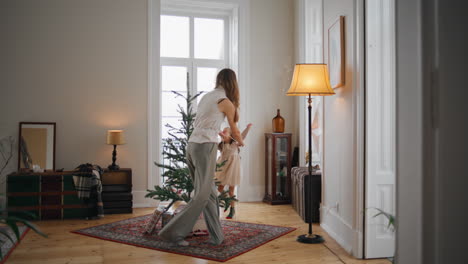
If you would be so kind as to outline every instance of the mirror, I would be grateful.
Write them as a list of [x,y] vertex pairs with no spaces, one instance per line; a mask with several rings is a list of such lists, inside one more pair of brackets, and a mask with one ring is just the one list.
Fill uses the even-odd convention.
[[55,170],[55,143],[56,123],[38,122],[20,122],[19,126],[18,153],[18,170],[25,169],[39,168],[39,170]]

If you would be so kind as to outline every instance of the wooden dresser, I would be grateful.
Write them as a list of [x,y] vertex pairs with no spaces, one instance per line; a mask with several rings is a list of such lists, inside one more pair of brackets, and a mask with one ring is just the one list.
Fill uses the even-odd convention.
[[102,196],[104,207],[104,214],[132,213],[133,200],[132,191],[132,170],[129,168],[122,168],[118,170],[110,170],[106,169],[101,177],[103,187]]
[[73,177],[77,172],[68,171],[64,172],[50,172],[44,173],[22,172],[14,173],[7,176],[7,206],[9,210],[13,211],[26,211],[35,215],[37,220],[54,219],[83,218],[88,217],[88,207],[78,198],[73,181]]
[[[23,172],[19,172],[8,175],[7,180],[7,208],[12,211],[26,211],[35,215],[35,220],[59,219],[85,218],[96,213],[91,212],[84,202],[78,198],[73,181],[73,176],[81,173],[73,171],[66,171],[62,172],[49,172],[43,173]],[[110,171],[106,169],[101,176],[102,186],[103,184],[102,198],[104,206],[104,214],[128,213],[132,213],[132,170],[128,168],[118,170]]]

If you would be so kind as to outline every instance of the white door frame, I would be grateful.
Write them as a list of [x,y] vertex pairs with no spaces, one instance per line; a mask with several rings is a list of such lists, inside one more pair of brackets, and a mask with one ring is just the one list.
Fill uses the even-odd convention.
[[392,229],[387,227],[388,220],[382,215],[375,217],[378,212],[376,208],[395,215],[396,205],[396,115],[395,40],[395,0],[365,0],[365,40],[364,44],[365,48],[366,63],[366,98],[365,102],[366,110],[365,177],[364,184],[365,188],[364,207],[364,258],[378,258],[394,256],[395,246],[395,235]]
[[352,248],[353,257],[364,258],[364,225],[365,197],[364,193],[365,187],[365,148],[366,140],[365,136],[366,126],[366,109],[365,105],[366,99],[365,52],[365,0],[356,0],[355,14],[355,21],[353,21],[355,28],[355,64],[354,66],[356,73],[353,77],[354,82],[354,86],[356,90],[354,98],[356,127],[356,136],[354,170],[354,174],[356,178],[355,191],[355,204],[354,225],[355,230]]

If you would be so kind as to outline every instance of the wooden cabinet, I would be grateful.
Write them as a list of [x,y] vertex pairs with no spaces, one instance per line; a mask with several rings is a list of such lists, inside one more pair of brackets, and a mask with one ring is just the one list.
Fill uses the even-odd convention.
[[102,192],[102,196],[104,208],[104,214],[132,213],[133,202],[132,189],[132,170],[129,168],[122,168],[118,170],[110,170],[106,169],[101,177],[102,185],[103,189]]
[[[15,173],[8,175],[7,182],[7,206],[9,210],[16,211],[27,211],[35,215],[35,219],[41,220],[52,219],[84,218],[90,215],[95,215],[77,195],[73,181],[73,175],[79,174],[79,172],[71,171],[63,172],[48,172],[44,173],[22,172]],[[102,186],[102,197],[105,214],[124,213],[132,213],[133,200],[132,193],[132,169],[122,169],[113,171],[105,170],[101,176]]]
[[23,172],[13,173],[7,176],[7,208],[11,211],[11,215],[17,214],[23,217],[25,216],[18,211],[26,211],[34,215],[34,220],[60,219],[79,218],[88,217],[89,213],[87,206],[78,197],[73,182],[73,175],[76,175],[76,172],[67,171],[65,172],[49,172],[43,173]]
[[281,204],[287,204],[291,203],[291,133],[265,133],[265,195],[263,201],[272,205]]

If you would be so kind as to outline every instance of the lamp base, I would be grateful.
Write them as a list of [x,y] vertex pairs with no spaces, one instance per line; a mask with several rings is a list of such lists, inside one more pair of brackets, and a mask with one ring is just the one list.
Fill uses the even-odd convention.
[[301,235],[297,237],[297,241],[302,243],[313,244],[323,243],[325,241],[322,236],[313,234],[304,234],[306,235]]
[[108,166],[108,169],[111,170],[118,170],[121,168],[119,166],[115,164],[112,164]]

